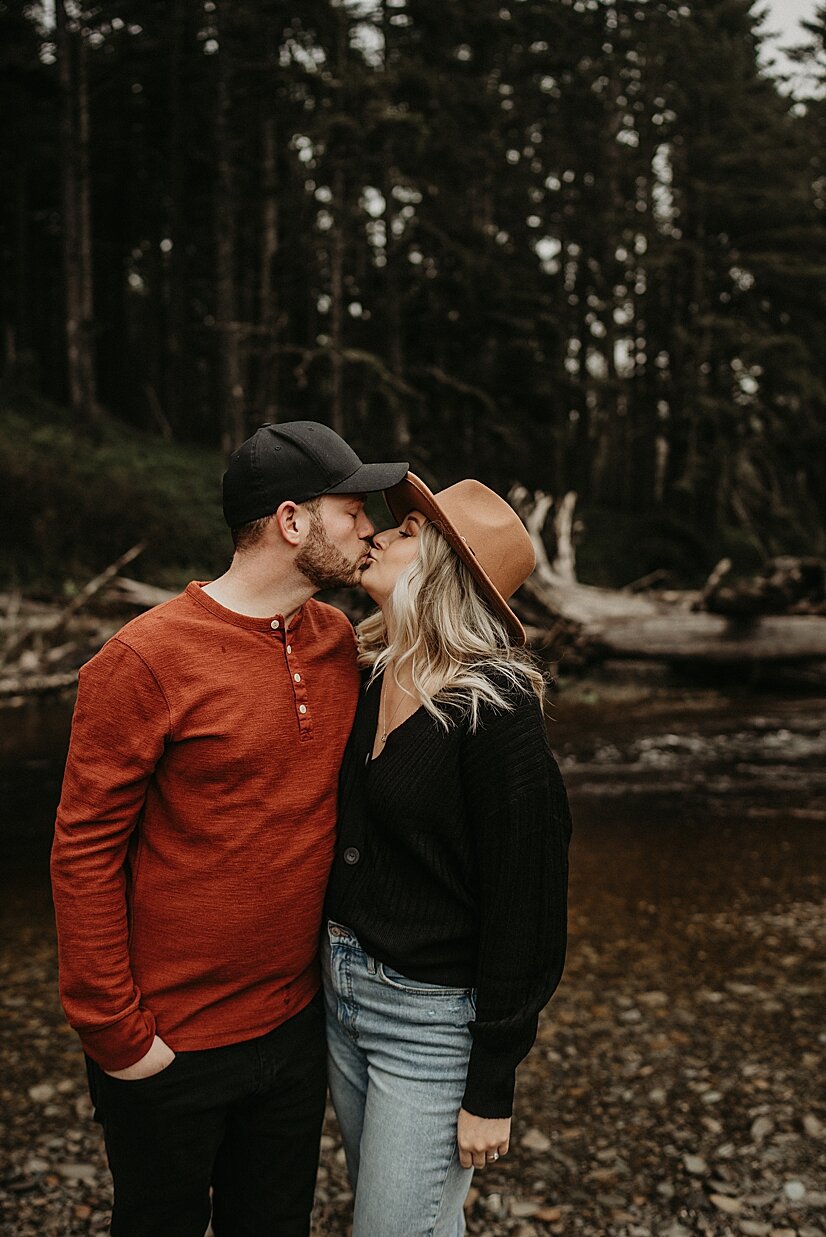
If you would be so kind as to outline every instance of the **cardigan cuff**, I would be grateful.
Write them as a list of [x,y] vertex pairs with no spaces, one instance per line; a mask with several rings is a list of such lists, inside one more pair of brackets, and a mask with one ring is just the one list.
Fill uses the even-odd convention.
[[511,1057],[491,1051],[474,1039],[469,1062],[466,1084],[462,1106],[468,1113],[483,1118],[509,1118],[512,1114],[516,1066]]

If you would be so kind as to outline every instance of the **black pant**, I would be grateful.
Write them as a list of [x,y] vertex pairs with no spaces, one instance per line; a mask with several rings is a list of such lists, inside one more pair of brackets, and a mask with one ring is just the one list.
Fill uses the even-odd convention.
[[264,1037],[220,1048],[178,1053],[171,1065],[154,1077],[137,1081],[115,1080],[86,1058],[96,1119],[102,1124],[114,1186],[112,1237],[203,1237],[210,1218],[210,1190],[212,1186],[212,1223],[216,1237],[308,1237],[326,1095],[326,1073],[323,1004],[319,995],[303,1011]]

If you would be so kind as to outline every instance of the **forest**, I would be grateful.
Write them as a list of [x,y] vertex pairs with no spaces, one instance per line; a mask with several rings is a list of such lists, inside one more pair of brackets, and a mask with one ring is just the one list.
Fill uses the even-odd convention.
[[[510,485],[578,495],[579,509],[655,531],[654,544],[687,540],[692,562],[709,569],[719,548],[742,547],[755,562],[779,553],[824,554],[823,480],[826,457],[826,96],[826,6],[820,6],[793,53],[807,86],[792,93],[760,57],[767,19],[752,0],[309,0],[297,6],[274,0],[0,1],[0,150],[6,190],[0,202],[1,401],[21,425],[60,405],[64,433],[90,450],[120,426],[178,451],[225,453],[265,421],[311,418],[327,421],[368,458],[405,458],[436,487],[473,474],[507,494]],[[4,517],[35,509],[31,482],[6,458]],[[15,455],[8,430],[2,454]]]

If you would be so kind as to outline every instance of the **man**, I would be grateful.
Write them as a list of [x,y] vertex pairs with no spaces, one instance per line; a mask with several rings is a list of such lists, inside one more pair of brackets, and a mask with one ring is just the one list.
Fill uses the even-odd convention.
[[203,1237],[210,1217],[217,1237],[306,1237],[309,1225],[325,1099],[324,1038],[316,955],[325,886],[333,850],[338,769],[359,692],[352,628],[342,612],[311,599],[320,588],[356,583],[374,530],[364,511],[364,495],[400,481],[407,463],[365,465],[331,429],[311,421],[261,427],[231,458],[224,480],[224,511],[236,548],[229,571],[210,584],[191,583],[181,595],[127,624],[82,670],[52,856],[62,1004],[85,1049],[92,1096],[114,1179],[113,1237]]

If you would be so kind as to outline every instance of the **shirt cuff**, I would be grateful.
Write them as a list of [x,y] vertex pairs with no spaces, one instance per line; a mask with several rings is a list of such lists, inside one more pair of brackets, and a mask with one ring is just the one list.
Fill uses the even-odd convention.
[[139,1008],[130,1012],[117,1022],[97,1030],[86,1028],[78,1032],[85,1052],[93,1060],[105,1071],[116,1071],[127,1068],[139,1061],[150,1049],[156,1033],[155,1017],[147,1010]]

